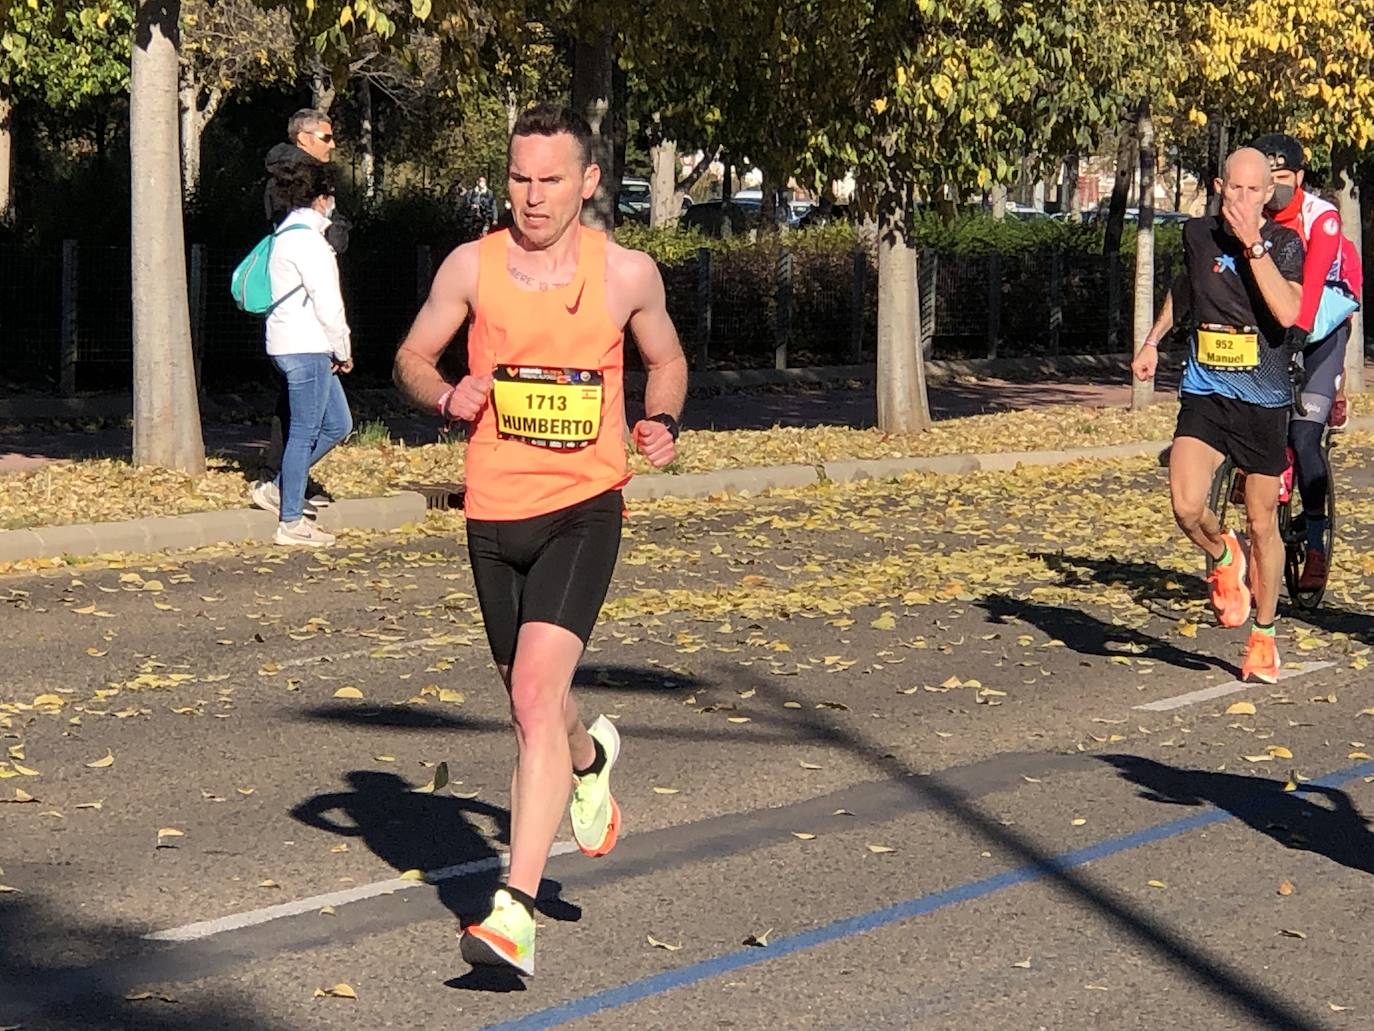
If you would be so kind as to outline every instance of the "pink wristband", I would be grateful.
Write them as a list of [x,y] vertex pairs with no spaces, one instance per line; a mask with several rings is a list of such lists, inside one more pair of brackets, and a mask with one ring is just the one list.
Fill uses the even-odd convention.
[[448,410],[448,404],[452,395],[456,391],[456,386],[451,386],[442,394],[437,404],[438,415],[445,420],[452,421],[453,417]]

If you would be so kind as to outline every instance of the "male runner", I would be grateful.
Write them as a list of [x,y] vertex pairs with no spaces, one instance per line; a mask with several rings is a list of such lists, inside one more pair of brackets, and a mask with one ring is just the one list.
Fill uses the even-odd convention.
[[[1340,214],[1334,205],[1304,190],[1305,150],[1292,135],[1270,134],[1256,139],[1252,145],[1268,157],[1275,183],[1274,194],[1265,211],[1272,220],[1300,234],[1306,249],[1301,310],[1295,326],[1304,341],[1311,331],[1327,284],[1337,284],[1359,298],[1362,284],[1360,258],[1353,244],[1343,235]],[[1348,417],[1344,398],[1340,396],[1350,324],[1348,320],[1329,335],[1302,348],[1305,379],[1301,397],[1305,411],[1290,422],[1290,443],[1295,455],[1295,472],[1303,505],[1307,539],[1307,554],[1298,586],[1304,590],[1319,590],[1326,582],[1329,565],[1324,543],[1327,526],[1326,503],[1330,472],[1321,440],[1328,418],[1333,429],[1343,429]]]
[[[569,688],[605,597],[617,557],[623,508],[621,489],[628,480],[623,384],[623,330],[630,327],[646,368],[645,418],[633,427],[634,446],[657,468],[672,462],[686,386],[686,362],[665,306],[665,291],[655,261],[579,224],[582,208],[597,188],[601,171],[591,158],[591,130],[582,116],[548,103],[526,110],[515,122],[508,152],[508,181],[515,226],[458,248],[446,259],[395,361],[395,380],[413,401],[472,425],[466,455],[466,510],[469,554],[492,655],[509,693],[518,754],[511,795],[511,844],[508,876],[485,919],[464,929],[460,950],[467,961],[533,971],[535,928],[533,910],[543,869],[570,796],[573,834],[584,854],[609,853],[619,833],[620,813],[608,784],[621,745],[614,724],[604,717],[585,730]],[[468,373],[455,387],[446,383],[435,364],[469,316]]]
[[[1300,310],[1303,249],[1299,235],[1264,218],[1263,208],[1274,190],[1268,159],[1256,149],[1244,148],[1230,155],[1217,188],[1223,199],[1221,215],[1191,219],[1184,228],[1184,270],[1132,365],[1137,378],[1152,379],[1158,361],[1157,342],[1173,325],[1174,307],[1187,314],[1193,326],[1192,344],[1180,389],[1181,406],[1170,458],[1170,486],[1174,517],[1189,539],[1217,561],[1209,581],[1212,603],[1223,626],[1238,627],[1250,616],[1252,586],[1257,610],[1241,676],[1276,683],[1280,666],[1274,627],[1284,556],[1276,518],[1280,477],[1287,467],[1286,446],[1291,387],[1285,329],[1296,321]],[[1245,492],[1253,581],[1247,585],[1247,558],[1235,533],[1222,533],[1217,517],[1205,507],[1212,479],[1227,455],[1246,473]]]

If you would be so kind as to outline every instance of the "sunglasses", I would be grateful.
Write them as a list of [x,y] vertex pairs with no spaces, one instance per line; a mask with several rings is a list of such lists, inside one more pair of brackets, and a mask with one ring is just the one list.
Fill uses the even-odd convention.
[[334,139],[332,132],[315,131],[311,131],[308,133],[325,143],[331,143]]

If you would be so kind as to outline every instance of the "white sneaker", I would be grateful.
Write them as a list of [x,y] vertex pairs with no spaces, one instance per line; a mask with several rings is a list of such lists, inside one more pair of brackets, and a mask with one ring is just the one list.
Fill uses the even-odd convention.
[[[254,482],[250,492],[251,500],[255,507],[268,511],[280,517],[280,491],[276,483],[270,480]],[[318,505],[314,499],[307,499],[303,502],[302,513],[306,518],[315,519],[318,515]]]
[[280,516],[280,494],[279,489],[275,483],[269,480],[255,482],[252,486],[250,496],[253,505],[258,508]]
[[332,545],[336,540],[335,536],[319,529],[316,525],[305,518],[301,518],[294,523],[279,523],[274,539],[277,544],[289,546],[321,547]]

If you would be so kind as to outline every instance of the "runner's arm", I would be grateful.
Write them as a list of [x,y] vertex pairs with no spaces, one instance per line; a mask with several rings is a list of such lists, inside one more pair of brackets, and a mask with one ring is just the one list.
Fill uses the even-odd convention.
[[393,368],[393,381],[406,397],[419,407],[434,411],[450,385],[436,367],[438,362],[469,315],[477,277],[477,248],[474,243],[457,248],[444,262],[436,275],[428,296],[397,353]]
[[1301,306],[1296,326],[1305,332],[1311,332],[1324,290],[1328,274],[1336,260],[1341,248],[1342,228],[1339,215],[1333,211],[1328,211],[1318,219],[1310,231],[1303,265]]
[[1151,329],[1142,344],[1142,351],[1147,347],[1156,347],[1172,331],[1174,323],[1174,313],[1172,293],[1166,295],[1163,305]]
[[1281,326],[1286,328],[1295,325],[1301,309],[1303,290],[1303,248],[1300,240],[1295,236],[1286,243],[1274,248],[1263,258],[1247,259],[1256,283],[1270,311]]
[[629,323],[647,372],[644,402],[646,415],[668,414],[675,420],[680,418],[685,401],[687,381],[687,365],[676,330],[667,312],[665,288],[656,264],[647,255],[634,254],[626,270],[634,303]]

